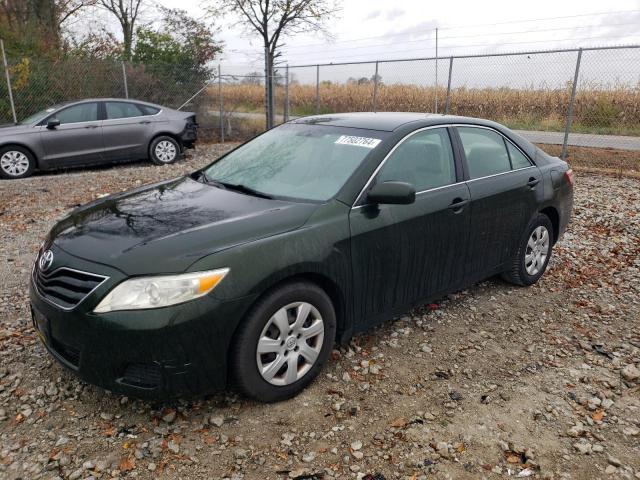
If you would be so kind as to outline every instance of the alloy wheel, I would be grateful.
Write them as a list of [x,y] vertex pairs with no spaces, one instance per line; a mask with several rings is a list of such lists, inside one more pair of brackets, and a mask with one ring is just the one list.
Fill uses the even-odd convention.
[[155,148],[155,154],[158,160],[164,163],[168,163],[174,160],[176,156],[177,152],[176,146],[171,142],[167,140],[163,140],[158,143]]
[[19,151],[7,151],[0,158],[0,168],[7,174],[11,176],[20,176],[28,171],[30,164],[28,157],[23,153]]
[[548,230],[545,226],[538,226],[532,232],[527,243],[525,254],[525,268],[528,274],[532,276],[536,275],[541,271],[544,266],[549,253],[550,245],[550,238]]
[[256,350],[256,357],[258,370],[263,379],[272,385],[281,386],[290,385],[305,376],[315,363],[323,346],[324,334],[324,322],[318,310],[308,302],[295,302],[280,308],[267,322],[259,338]]

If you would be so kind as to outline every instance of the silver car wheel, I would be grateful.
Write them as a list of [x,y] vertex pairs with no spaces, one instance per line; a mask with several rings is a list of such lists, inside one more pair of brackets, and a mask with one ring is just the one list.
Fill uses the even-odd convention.
[[30,163],[28,157],[23,153],[19,151],[6,151],[0,159],[0,168],[7,174],[11,176],[20,176],[29,170]]
[[168,163],[172,161],[176,158],[177,152],[176,146],[172,142],[165,140],[158,143],[155,147],[154,152],[157,159],[164,163]]
[[545,264],[550,248],[550,237],[547,228],[543,226],[538,226],[533,231],[527,243],[524,262],[527,273],[532,276],[536,275],[541,271]]
[[292,384],[304,377],[314,365],[322,349],[324,337],[324,322],[318,310],[308,302],[294,302],[280,309],[270,318],[261,333],[256,350],[256,359],[259,372],[263,379],[272,385],[283,386]]

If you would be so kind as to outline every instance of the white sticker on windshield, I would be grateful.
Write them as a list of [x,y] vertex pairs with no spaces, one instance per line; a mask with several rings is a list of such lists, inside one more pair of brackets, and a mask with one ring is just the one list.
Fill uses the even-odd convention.
[[348,145],[359,146],[372,149],[376,147],[381,141],[380,139],[363,137],[356,136],[342,135],[333,143],[337,144]]

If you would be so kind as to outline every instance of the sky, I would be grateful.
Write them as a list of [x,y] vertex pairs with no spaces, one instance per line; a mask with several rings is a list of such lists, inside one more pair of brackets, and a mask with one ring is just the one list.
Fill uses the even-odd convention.
[[[438,31],[438,62],[431,61],[379,64],[379,74],[384,81],[419,84],[432,84],[436,82],[444,83],[448,74],[448,59],[442,57],[504,52],[516,52],[584,47],[640,44],[640,0],[537,0],[533,2],[494,0],[475,1],[467,0],[432,1],[426,0],[342,0],[340,11],[326,21],[327,33],[307,33],[285,38],[282,47],[282,63],[290,64],[292,73],[299,82],[315,83],[316,71],[315,67],[293,68],[297,65],[334,64],[321,69],[320,80],[345,81],[349,78],[373,77],[375,63],[359,65],[334,65],[339,63],[414,58],[436,57],[436,27]],[[455,59],[452,86],[561,86],[572,80],[576,61],[576,52],[486,59]],[[260,37],[237,26],[234,17],[215,18],[216,38],[224,43],[224,53],[217,61],[221,64],[223,73],[237,75],[263,71],[263,48]],[[585,52],[580,79],[585,82],[640,84],[640,49],[623,51]],[[208,0],[146,0],[172,8],[183,8],[193,17],[210,21],[205,10]],[[117,25],[113,25],[114,34],[118,32]],[[142,21],[152,21],[151,16]]]
[[[533,2],[487,0],[483,1],[457,0],[448,1],[408,0],[343,0],[341,11],[327,22],[332,38],[327,38],[319,34],[306,34],[286,39],[283,56],[291,65],[399,58],[435,56],[435,28],[438,27],[438,55],[469,54],[502,51],[513,51],[640,43],[640,0],[613,0],[606,2],[599,0],[537,0]],[[218,36],[225,44],[225,53],[221,60],[223,64],[232,66],[260,62],[262,48],[259,37],[247,35],[241,28],[228,28],[231,19],[225,18],[218,21],[223,28]],[[203,0],[157,0],[163,5],[184,9],[197,18],[204,15]]]

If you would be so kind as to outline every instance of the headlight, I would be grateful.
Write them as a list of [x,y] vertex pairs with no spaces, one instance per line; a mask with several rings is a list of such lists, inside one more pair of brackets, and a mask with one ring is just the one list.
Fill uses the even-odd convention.
[[163,307],[189,301],[205,295],[211,291],[219,284],[229,271],[227,268],[209,271],[167,276],[152,276],[129,279],[116,286],[99,304],[93,311],[97,313],[101,313],[119,310],[146,309]]

